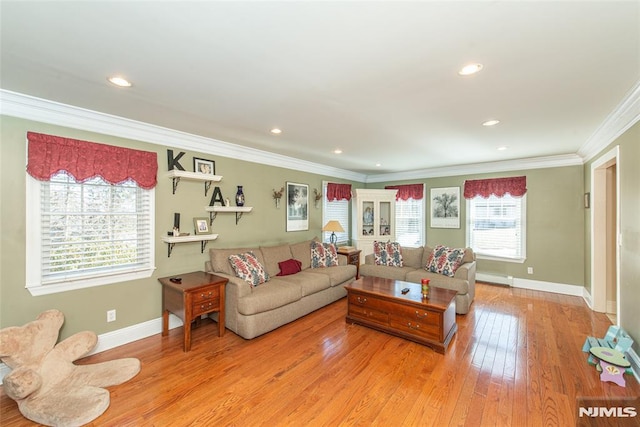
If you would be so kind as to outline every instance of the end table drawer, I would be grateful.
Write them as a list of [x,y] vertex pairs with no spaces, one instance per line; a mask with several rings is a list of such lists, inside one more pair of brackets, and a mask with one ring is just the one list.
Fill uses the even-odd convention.
[[198,302],[210,300],[214,298],[219,298],[220,292],[219,286],[211,286],[213,287],[204,288],[193,293],[193,302],[194,304]]
[[215,299],[210,299],[203,301],[198,302],[194,302],[192,306],[192,311],[194,316],[207,313],[213,310],[219,310],[219,298],[213,298]]

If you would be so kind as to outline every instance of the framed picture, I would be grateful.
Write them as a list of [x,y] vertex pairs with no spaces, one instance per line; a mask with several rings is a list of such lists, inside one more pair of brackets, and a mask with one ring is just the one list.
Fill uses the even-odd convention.
[[195,217],[193,218],[194,224],[194,228],[196,236],[197,235],[207,234],[211,234],[211,230],[209,226],[209,218],[203,217]]
[[215,175],[215,162],[210,160],[203,159],[194,157],[193,159],[194,167],[194,172],[197,172],[207,174]]
[[431,211],[431,228],[460,228],[460,187],[449,187],[447,188],[432,188],[430,193]]
[[308,230],[309,226],[308,207],[308,185],[296,183],[286,182],[287,208],[286,231],[299,231]]

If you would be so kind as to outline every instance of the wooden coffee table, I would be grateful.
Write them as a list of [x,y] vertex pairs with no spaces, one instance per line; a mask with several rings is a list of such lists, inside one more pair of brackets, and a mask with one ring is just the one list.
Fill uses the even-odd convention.
[[[348,313],[346,317],[347,322],[359,324],[426,345],[440,353],[444,354],[457,329],[455,309],[455,303],[456,291],[431,287],[428,298],[422,299],[420,284],[369,276],[365,276],[344,287],[348,294]],[[409,292],[403,295],[401,290],[408,287]]]

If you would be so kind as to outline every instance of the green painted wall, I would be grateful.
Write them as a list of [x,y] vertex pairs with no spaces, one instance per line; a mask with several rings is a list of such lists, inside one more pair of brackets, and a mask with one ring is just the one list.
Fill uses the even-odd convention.
[[[209,204],[211,192],[205,197],[203,183],[183,180],[179,184],[176,194],[172,195],[172,182],[167,176],[167,149],[173,149],[175,153],[186,151],[180,163],[187,170],[192,170],[194,156],[216,161],[216,174],[224,176],[218,184],[224,196],[232,200],[238,185],[243,185],[247,205],[255,209],[242,217],[236,226],[234,214],[219,214],[213,224],[213,232],[219,234],[219,239],[208,243],[208,247],[233,247],[263,245],[300,241],[321,235],[322,205],[315,209],[311,199],[309,231],[286,232],[286,203],[283,198],[280,208],[276,209],[271,190],[281,188],[287,181],[308,184],[311,198],[315,189],[322,190],[322,180],[352,183],[355,187],[362,184],[314,174],[188,151],[4,116],[0,120],[0,234],[2,238],[0,245],[0,327],[24,324],[46,309],[56,308],[65,313],[66,322],[61,332],[61,339],[81,330],[92,330],[100,334],[159,318],[161,314],[161,292],[157,278],[202,269],[207,258],[207,250],[201,255],[199,243],[185,243],[176,245],[170,258],[167,257],[167,246],[159,238],[173,227],[173,212],[180,212],[182,231],[192,231],[192,217],[208,217],[204,209]],[[159,166],[155,218],[157,240],[155,247],[156,271],[149,279],[113,284],[86,289],[34,297],[25,288],[25,234],[26,132],[31,131],[157,152]],[[117,321],[106,324],[106,312],[110,309],[117,309]]]
[[[479,272],[490,274],[506,275],[525,279],[580,286],[584,285],[584,249],[583,166],[570,166],[564,167],[460,176],[370,184],[369,188],[383,188],[387,185],[421,182],[425,184],[427,191],[427,212],[431,212],[428,198],[431,188],[450,187],[460,187],[461,197],[465,180],[525,175],[527,179],[527,257],[524,263],[501,262],[479,259],[477,264]],[[442,244],[457,247],[465,246],[466,202],[461,199],[461,227],[457,229],[431,228],[427,218],[426,240],[428,245]],[[527,274],[527,267],[534,267],[534,275]]]
[[[634,350],[640,354],[640,287],[640,168],[638,164],[640,160],[640,122],[633,126],[586,164],[584,183],[586,191],[591,191],[591,166],[600,158],[615,146],[619,146],[619,162],[617,166],[620,182],[620,231],[622,235],[622,244],[620,248],[620,303],[619,324],[635,339]],[[586,216],[585,239],[585,273],[587,278],[586,287],[590,290],[591,282],[590,274],[591,264],[590,250],[591,236],[590,217]]]

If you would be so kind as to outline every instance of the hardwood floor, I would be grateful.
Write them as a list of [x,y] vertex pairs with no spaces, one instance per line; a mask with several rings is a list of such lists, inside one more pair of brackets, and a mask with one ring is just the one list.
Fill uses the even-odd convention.
[[[620,398],[639,398],[640,386],[633,376],[625,375],[627,388],[599,381],[599,373],[586,362],[586,354],[580,351],[586,335],[603,336],[610,324],[606,315],[590,312],[581,298],[526,290],[478,284],[476,299],[469,314],[457,317],[459,330],[444,356],[427,347],[360,326],[345,324],[346,298],[263,336],[247,341],[228,331],[219,339],[215,325],[207,319],[193,331],[192,352],[182,353],[182,328],[173,329],[166,338],[157,335],[83,359],[80,363],[94,363],[120,357],[138,357],[142,363],[142,371],[129,382],[111,388],[111,407],[91,424],[95,426],[193,426],[197,425],[272,426],[325,426],[348,425],[404,426],[453,425],[484,426],[560,426],[576,425],[577,397]],[[22,417],[13,401],[0,391],[0,424],[7,427],[33,425]]]

